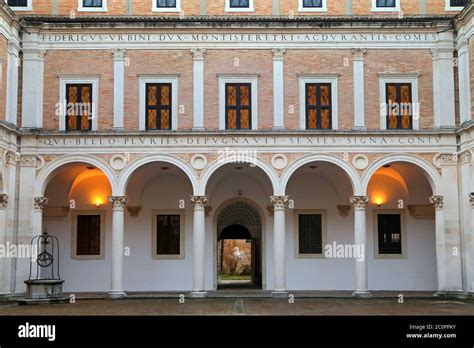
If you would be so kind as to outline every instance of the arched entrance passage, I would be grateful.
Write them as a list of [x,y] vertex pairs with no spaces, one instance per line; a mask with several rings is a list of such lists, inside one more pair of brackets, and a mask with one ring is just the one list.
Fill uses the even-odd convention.
[[217,284],[218,288],[233,287],[253,287],[262,288],[262,220],[260,215],[256,209],[249,203],[244,201],[235,201],[227,204],[219,213],[217,217]]

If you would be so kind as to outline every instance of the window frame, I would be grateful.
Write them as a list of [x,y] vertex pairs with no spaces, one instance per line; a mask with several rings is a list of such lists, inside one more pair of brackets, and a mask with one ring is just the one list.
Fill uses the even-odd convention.
[[[324,132],[338,130],[338,78],[339,74],[310,74],[308,75],[299,75],[299,93],[300,97],[299,101],[300,117],[300,130],[308,131],[322,131]],[[331,83],[331,107],[332,105],[331,114],[331,129],[306,129],[306,84],[310,84],[319,83]]]
[[298,12],[326,12],[328,11],[327,6],[327,0],[322,0],[322,6],[320,7],[304,7],[304,0],[298,0]]
[[[258,130],[258,80],[259,74],[237,75],[230,75],[222,74],[218,75],[219,79],[219,130],[233,132]],[[239,130],[229,129],[231,130],[226,129],[227,120],[226,119],[226,84],[229,83],[249,83],[251,86],[251,103],[250,107],[251,113],[251,129]]]
[[[294,211],[294,229],[295,233],[294,240],[295,245],[294,246],[295,258],[302,259],[326,259],[325,255],[325,246],[327,243],[327,210],[323,209],[300,209]],[[301,254],[299,248],[299,215],[307,215],[310,214],[321,214],[321,221],[322,225],[321,230],[322,246],[322,250],[321,254]]]
[[[252,87],[251,83],[226,83],[225,86],[225,126],[226,130],[231,131],[243,131],[252,129]],[[228,85],[235,85],[237,93],[238,101],[240,102],[240,92],[238,87],[243,86],[249,86],[250,101],[250,105],[246,106],[242,106],[241,103],[234,106],[230,106],[227,104],[228,98]],[[228,129],[228,110],[235,109],[238,113],[236,113],[236,126],[240,126],[241,122],[241,118],[240,111],[243,109],[247,109],[249,112],[249,116],[250,129],[235,128],[237,129]]]
[[[185,224],[185,210],[161,209],[153,209],[151,216],[152,221],[151,236],[151,256],[152,260],[181,260],[185,259],[185,235],[186,231]],[[180,253],[175,255],[163,255],[157,254],[156,246],[157,240],[157,215],[180,215]]]
[[[386,111],[387,105],[386,100],[387,102],[386,87],[387,83],[399,83],[406,84],[410,83],[412,87],[411,96],[412,94],[412,105],[419,105],[419,81],[418,83],[419,75],[417,74],[379,74],[379,83],[380,105],[380,110],[383,104]],[[395,131],[406,131],[419,130],[419,120],[421,116],[420,114],[416,116],[412,109],[412,129],[387,129],[387,116],[385,111],[383,118],[381,112],[379,112],[380,122],[380,130]],[[422,111],[418,110],[419,114]]]
[[[149,132],[165,132],[176,131],[178,128],[178,101],[179,97],[178,92],[179,75],[173,74],[175,75],[144,75],[139,77],[139,130]],[[171,84],[171,129],[167,130],[148,130],[146,126],[146,121],[147,117],[146,112],[146,95],[147,97],[146,85],[150,83],[167,83]]]
[[[75,260],[101,260],[105,259],[105,244],[106,210],[75,210],[72,212],[72,216],[71,251],[71,258]],[[100,215],[101,222],[100,225],[100,255],[77,255],[77,228],[78,216],[82,216],[84,215]]]
[[181,12],[181,0],[176,0],[176,6],[174,7],[158,7],[157,0],[152,0],[152,12]]
[[451,0],[445,0],[445,11],[462,11],[465,7],[467,5],[459,6],[452,6],[451,4]]
[[377,4],[377,0],[372,0],[372,3],[371,12],[400,12],[401,10],[400,0],[395,0],[396,2],[395,7],[378,7]]
[[230,6],[230,0],[225,0],[225,12],[254,12],[254,0],[249,0],[249,7],[238,7],[238,8]]
[[27,6],[23,7],[24,6],[12,6],[8,5],[8,0],[5,0],[6,5],[13,11],[19,11],[17,12],[26,11],[33,11],[33,0],[27,0]]
[[[407,259],[407,242],[408,236],[406,226],[406,215],[405,210],[383,209],[377,209],[379,208],[373,210],[374,222],[373,228],[374,234],[374,255],[375,259]],[[384,215],[387,214],[396,214],[400,215],[400,222],[401,242],[402,254],[379,254],[378,219],[378,215]]]
[[108,10],[107,4],[107,0],[102,0],[102,6],[100,7],[94,7],[84,6],[84,0],[78,0],[78,11],[81,12],[107,12]]
[[[60,92],[59,101],[60,105],[67,106],[67,101],[66,88],[68,84],[92,84],[92,108],[93,116],[91,124],[91,131],[98,131],[99,105],[99,77],[90,75],[76,76],[66,75],[64,76],[60,76]],[[59,131],[68,132],[73,132],[75,130],[67,131],[65,114],[59,116]]]

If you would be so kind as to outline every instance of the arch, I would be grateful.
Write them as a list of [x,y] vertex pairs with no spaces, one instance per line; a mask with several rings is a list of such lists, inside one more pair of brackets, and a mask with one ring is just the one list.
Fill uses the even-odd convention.
[[335,165],[344,171],[348,178],[350,182],[353,189],[354,195],[359,195],[360,191],[360,179],[359,175],[355,169],[347,162],[336,156],[331,155],[319,154],[311,154],[302,157],[293,162],[285,171],[282,176],[281,181],[281,186],[279,187],[277,195],[285,195],[288,183],[292,176],[298,169],[307,164],[313,162],[326,162],[331,163]]
[[367,168],[362,177],[361,184],[361,195],[366,195],[368,186],[371,178],[377,171],[380,168],[387,164],[398,162],[404,162],[413,164],[422,170],[425,177],[428,181],[431,187],[433,195],[437,195],[440,194],[441,182],[441,176],[434,167],[427,161],[414,155],[406,154],[390,154],[383,157],[374,162]]
[[218,237],[219,240],[226,239],[252,239],[252,236],[248,229],[244,226],[237,224],[233,224],[235,225],[229,225],[223,229],[220,233]]
[[121,195],[125,195],[126,188],[129,181],[134,172],[139,168],[147,164],[157,162],[165,162],[171,164],[175,166],[185,173],[191,184],[193,189],[193,193],[197,196],[198,188],[198,180],[196,174],[192,168],[185,162],[173,156],[162,154],[152,154],[143,156],[133,161],[122,173],[119,179],[118,184],[118,191]]
[[250,233],[260,231],[261,233],[262,225],[262,218],[260,212],[251,204],[244,200],[237,200],[229,202],[221,209],[216,216],[216,222],[219,236],[227,226],[238,225],[245,227]]
[[107,177],[112,189],[112,195],[118,195],[116,179],[114,174],[110,168],[104,163],[100,160],[92,156],[88,155],[67,155],[59,158],[49,163],[43,167],[39,173],[36,178],[35,192],[35,196],[39,197],[43,196],[48,185],[55,171],[61,167],[68,164],[77,163],[82,163],[94,166],[102,171]]
[[[231,163],[235,164],[235,161],[231,158],[223,160],[215,161],[209,166],[205,169],[199,181],[198,195],[205,195],[206,189],[209,181],[212,176],[217,170],[226,165]],[[279,184],[279,178],[277,174],[271,166],[261,159],[257,159],[254,164],[265,173],[270,181],[274,193],[276,194]]]

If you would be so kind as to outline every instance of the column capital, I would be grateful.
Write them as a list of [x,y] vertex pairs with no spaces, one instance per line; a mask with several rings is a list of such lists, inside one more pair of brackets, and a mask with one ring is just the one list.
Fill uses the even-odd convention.
[[458,56],[469,52],[468,40],[464,38],[463,38],[457,42],[456,49],[458,52]]
[[115,61],[121,61],[125,60],[127,51],[126,49],[111,49],[111,52],[113,56]]
[[19,53],[20,47],[17,42],[12,41],[8,41],[8,53],[13,55],[17,57],[18,57]]
[[436,195],[434,196],[430,196],[429,198],[429,202],[434,205],[435,209],[438,210],[442,209],[443,207],[443,199],[444,197],[440,195]]
[[459,156],[457,153],[451,154],[453,153],[441,153],[438,158],[438,162],[440,166],[455,166],[458,164]]
[[208,201],[208,197],[206,196],[191,196],[190,200],[193,205],[195,209],[205,209],[205,205],[206,205]]
[[365,208],[369,201],[370,196],[353,196],[351,197],[350,198],[350,203],[353,204],[355,209],[365,209]]
[[467,164],[471,163],[472,155],[470,151],[471,150],[467,150],[460,153],[459,158],[460,163],[463,164]]
[[206,49],[202,48],[192,48],[191,51],[192,56],[193,54],[193,59],[196,60],[204,60],[205,52],[206,54]]
[[351,51],[354,60],[364,60],[364,57],[367,52],[367,49],[363,48],[352,48]]
[[283,60],[284,56],[286,52],[286,49],[282,48],[274,48],[273,50],[272,48],[273,60]]
[[48,198],[46,197],[35,197],[34,200],[34,207],[35,211],[43,211],[44,207],[48,202]]
[[112,205],[113,209],[124,209],[127,203],[128,199],[126,196],[109,196],[109,201]]
[[6,194],[0,194],[0,209],[5,209],[7,207],[8,203],[8,195]]
[[289,199],[289,196],[274,196],[276,195],[269,197],[271,198],[271,202],[273,206],[274,210],[283,210],[288,203]]
[[471,192],[469,195],[469,200],[472,208],[474,208],[474,192]]

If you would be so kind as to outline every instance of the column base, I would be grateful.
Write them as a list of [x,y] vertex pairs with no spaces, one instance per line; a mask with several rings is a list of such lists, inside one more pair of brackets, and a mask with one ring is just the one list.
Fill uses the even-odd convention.
[[281,126],[277,126],[279,127],[273,127],[273,129],[271,130],[276,131],[285,131],[285,127]]
[[208,293],[204,291],[194,291],[190,293],[190,297],[193,298],[206,298],[208,295]]
[[455,299],[467,299],[470,297],[474,297],[474,293],[468,294],[470,293],[459,291],[436,291],[433,296],[441,298],[450,299],[448,298]]
[[112,131],[113,130],[115,132],[122,132],[124,131],[124,127],[113,127]]
[[358,298],[371,298],[374,296],[368,291],[356,291],[352,293],[352,296]]
[[201,132],[205,131],[205,128],[203,127],[194,127],[193,126],[192,131],[196,131]]
[[289,292],[284,290],[276,290],[278,291],[273,291],[271,294],[273,298],[288,298],[289,294]]
[[358,131],[367,131],[367,127],[363,126],[356,126],[351,130]]
[[118,299],[125,298],[127,295],[125,291],[112,291],[108,293],[109,298],[114,299]]

